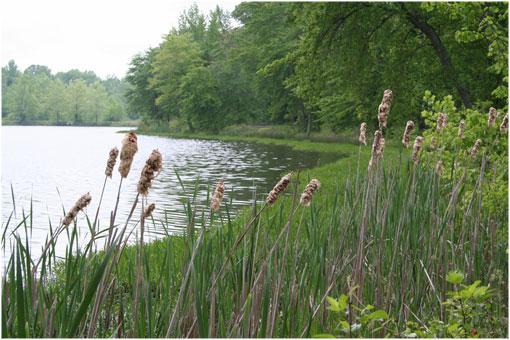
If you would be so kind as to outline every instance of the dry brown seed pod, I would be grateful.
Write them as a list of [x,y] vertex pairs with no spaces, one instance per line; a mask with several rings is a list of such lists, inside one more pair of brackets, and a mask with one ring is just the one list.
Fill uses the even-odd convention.
[[424,137],[420,136],[417,136],[414,143],[413,148],[412,159],[415,164],[418,163],[419,159],[418,156],[422,146],[423,140],[424,142]]
[[153,203],[151,203],[145,210],[143,214],[143,218],[146,218],[152,215],[152,214],[155,209],[155,204]]
[[301,196],[300,201],[301,205],[305,206],[306,207],[310,205],[314,192],[320,188],[320,182],[316,179],[312,179],[306,187],[304,191]]
[[266,203],[270,205],[274,204],[278,198],[281,193],[286,190],[287,186],[289,185],[292,173],[289,173],[281,178],[280,180],[269,193],[266,199]]
[[78,200],[75,204],[68,212],[62,222],[63,226],[67,227],[76,217],[78,213],[86,207],[87,207],[89,203],[90,203],[92,198],[90,194],[91,193],[86,193],[78,199]]
[[482,141],[481,139],[477,139],[475,142],[474,146],[471,148],[470,153],[473,158],[476,157],[477,154],[481,145]]
[[161,153],[157,150],[153,150],[144,167],[142,170],[139,182],[137,188],[140,195],[146,196],[150,187],[151,187],[152,181],[160,172],[162,167],[162,158]]
[[502,122],[500,126],[500,131],[503,133],[507,133],[508,129],[508,115],[507,113],[504,117]]
[[447,116],[445,113],[441,112],[438,114],[437,125],[436,130],[439,131],[446,127],[447,121]]
[[106,168],[105,170],[105,174],[106,176],[111,178],[112,176],[113,169],[115,165],[117,157],[119,152],[117,148],[115,147],[110,150]]
[[391,90],[388,89],[384,91],[384,92],[381,104],[379,106],[378,110],[378,114],[379,128],[382,129],[383,127],[386,128],[387,124],[388,115],[390,111],[393,97],[393,94]]
[[119,172],[124,179],[128,176],[133,160],[135,154],[138,150],[137,143],[137,135],[133,132],[129,132],[122,141],[122,145],[120,155],[120,159]]
[[490,127],[494,126],[496,119],[497,115],[497,111],[494,107],[490,107],[488,115],[488,127]]
[[403,145],[407,148],[409,146],[410,136],[414,128],[414,122],[410,120],[406,123],[406,127],[403,136],[402,141]]
[[362,144],[366,145],[366,128],[367,124],[364,122],[362,122],[360,127],[359,140],[360,144]]
[[212,197],[210,206],[211,210],[215,212],[219,210],[221,203],[223,199],[225,188],[223,179],[220,179],[217,184],[216,186]]

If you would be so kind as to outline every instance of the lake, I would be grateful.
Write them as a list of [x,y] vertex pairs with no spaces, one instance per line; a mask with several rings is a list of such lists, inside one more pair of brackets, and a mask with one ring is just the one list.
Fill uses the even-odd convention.
[[[27,224],[33,223],[29,237],[32,250],[36,258],[48,233],[50,222],[55,229],[63,216],[63,208],[70,209],[81,195],[90,192],[92,200],[86,211],[91,221],[93,221],[105,177],[104,173],[109,151],[114,146],[120,148],[123,135],[117,132],[129,128],[99,127],[3,126],[2,131],[2,232],[11,215],[8,233],[33,209],[32,219],[27,219]],[[341,155],[295,151],[288,147],[255,143],[186,139],[178,139],[139,135],[138,148],[129,176],[123,182],[117,222],[125,221],[135,197],[137,183],[144,164],[153,149],[159,149],[163,156],[163,171],[154,181],[149,193],[148,202],[156,204],[155,219],[169,220],[169,230],[180,231],[186,224],[183,206],[186,198],[175,172],[179,174],[188,195],[192,192],[198,179],[199,202],[204,206],[209,185],[212,189],[219,178],[223,178],[226,186],[225,199],[231,200],[234,211],[250,204],[255,187],[259,200],[263,200],[267,193],[285,172],[312,167],[339,159]],[[99,218],[99,226],[104,227],[109,223],[110,211],[114,208],[120,177],[116,162],[112,180],[108,179]],[[86,239],[89,230],[83,214],[79,213],[80,236]],[[163,230],[148,229],[147,240],[163,234]],[[3,254],[8,256],[10,247],[7,243]],[[59,245],[58,250],[65,251],[65,244]],[[23,234],[23,228],[19,228],[18,233]]]

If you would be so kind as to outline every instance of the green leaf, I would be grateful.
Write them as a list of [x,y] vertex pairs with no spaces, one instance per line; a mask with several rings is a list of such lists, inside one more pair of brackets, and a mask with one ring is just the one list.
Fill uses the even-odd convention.
[[71,326],[68,332],[68,337],[74,337],[77,330],[82,320],[86,315],[87,309],[95,293],[103,275],[107,265],[112,253],[112,247],[108,252],[104,258],[99,268],[97,268],[95,273],[86,290],[85,294],[78,310],[72,321]]
[[328,305],[327,309],[334,312],[338,312],[341,311],[340,307],[338,303],[335,299],[328,296],[327,298],[326,296],[327,302],[328,300],[329,306]]
[[446,278],[447,282],[454,284],[461,284],[464,279],[464,275],[460,272],[456,271],[452,271],[448,273]]
[[335,336],[331,334],[325,333],[320,333],[322,334],[317,334],[312,336],[312,338],[335,338]]
[[388,315],[385,311],[381,310],[377,310],[373,312],[367,315],[366,315],[362,318],[362,322],[365,322],[363,323],[373,320],[384,320],[388,319]]

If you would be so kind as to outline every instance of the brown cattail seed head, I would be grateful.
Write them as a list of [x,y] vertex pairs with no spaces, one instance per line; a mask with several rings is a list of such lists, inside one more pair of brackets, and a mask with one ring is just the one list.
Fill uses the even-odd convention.
[[403,145],[407,148],[409,146],[410,136],[414,128],[414,124],[413,121],[409,120],[406,124],[406,126],[402,140]]
[[122,177],[124,178],[128,176],[133,160],[135,154],[138,150],[137,143],[137,135],[133,132],[129,132],[125,137],[122,142],[122,144],[120,156],[120,160],[119,171]]
[[387,121],[388,115],[390,111],[391,106],[393,97],[393,94],[391,90],[388,89],[384,91],[383,98],[381,104],[379,105],[378,112],[379,128],[385,128],[387,124]]
[[477,139],[475,142],[474,146],[471,149],[470,153],[473,158],[476,157],[477,154],[481,145],[482,141],[481,139]]
[[119,152],[117,148],[115,147],[110,150],[106,168],[105,170],[105,174],[106,176],[111,178],[112,176],[113,169],[115,165],[117,157]]
[[436,174],[439,176],[441,176],[443,172],[444,168],[444,166],[442,160],[439,160],[436,165],[435,170]]
[[280,179],[280,180],[274,187],[268,195],[266,199],[266,203],[270,205],[274,204],[278,197],[282,192],[286,190],[287,187],[290,182],[291,177],[291,173],[289,173]]
[[212,197],[210,206],[211,210],[215,212],[219,210],[220,209],[221,201],[222,203],[225,188],[223,179],[220,179],[217,184]]
[[73,207],[69,210],[62,222],[63,226],[67,227],[68,226],[69,226],[76,217],[79,212],[80,211],[84,209],[90,203],[92,198],[89,192],[80,197]]
[[304,191],[301,196],[300,201],[301,205],[305,206],[306,207],[310,205],[312,198],[314,192],[320,188],[320,182],[316,179],[312,179],[306,187]]
[[160,172],[162,167],[162,158],[161,153],[157,150],[153,150],[144,167],[141,174],[140,179],[138,183],[138,193],[144,196],[148,195],[148,189],[151,187],[152,181]]
[[362,122],[360,127],[359,140],[360,144],[362,144],[366,145],[366,128],[367,124],[364,122]]
[[465,122],[464,120],[461,120],[459,124],[458,137],[462,139],[464,138]]
[[414,163],[418,163],[419,159],[418,158],[419,153],[421,149],[424,138],[421,136],[417,136],[419,137],[416,137],[413,147],[412,159]]
[[382,135],[382,131],[380,130],[376,130],[374,134],[374,141],[373,141],[371,157],[369,162],[368,169],[369,171],[376,164],[380,157],[382,153],[384,146],[384,139]]
[[496,108],[492,107],[489,109],[488,118],[488,127],[490,127],[494,126],[496,120],[497,114]]
[[439,131],[446,127],[447,119],[447,115],[444,113],[440,112],[438,115],[437,124],[437,128],[436,126],[437,131]]
[[155,204],[153,203],[151,203],[145,210],[143,214],[143,218],[146,218],[152,215],[152,214],[155,209]]
[[508,129],[508,115],[507,113],[504,117],[502,122],[500,126],[500,131],[503,133],[507,133]]

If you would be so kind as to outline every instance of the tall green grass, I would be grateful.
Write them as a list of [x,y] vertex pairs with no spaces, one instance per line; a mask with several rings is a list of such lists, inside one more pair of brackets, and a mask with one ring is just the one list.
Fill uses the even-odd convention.
[[[450,270],[459,270],[491,286],[495,292],[492,315],[502,321],[496,335],[506,336],[507,298],[507,242],[497,234],[494,228],[505,230],[508,221],[496,221],[486,213],[481,201],[486,159],[480,160],[479,181],[474,190],[465,190],[464,176],[447,181],[437,176],[428,164],[415,165],[404,155],[388,158],[369,174],[366,169],[367,153],[362,151],[356,166],[348,173],[339,171],[338,163],[295,175],[285,195],[272,206],[266,206],[263,200],[265,193],[254,192],[252,206],[234,219],[230,203],[225,201],[218,214],[199,207],[197,190],[188,193],[184,208],[188,221],[186,230],[180,235],[169,236],[147,244],[140,242],[128,247],[126,240],[131,231],[140,237],[140,220],[136,217],[128,223],[121,223],[112,230],[98,230],[88,244],[78,244],[78,225],[70,226],[60,237],[67,238],[68,246],[63,258],[56,258],[54,241],[43,256],[39,270],[32,274],[37,259],[31,257],[29,239],[4,233],[3,246],[12,238],[14,246],[2,278],[2,337],[309,337],[331,327],[334,319],[325,308],[327,296],[338,296],[356,284],[360,285],[357,303],[372,304],[394,316],[403,330],[407,321],[419,321],[434,318],[448,321],[442,305],[450,288],[445,276]],[[299,205],[299,195],[312,176],[324,182],[307,209]],[[103,251],[94,254],[92,243],[110,237]],[[150,219],[143,222],[155,228],[168,228],[165,221]],[[135,202],[135,216],[139,216],[141,206]],[[363,224],[365,228],[364,236],[359,233]]]

